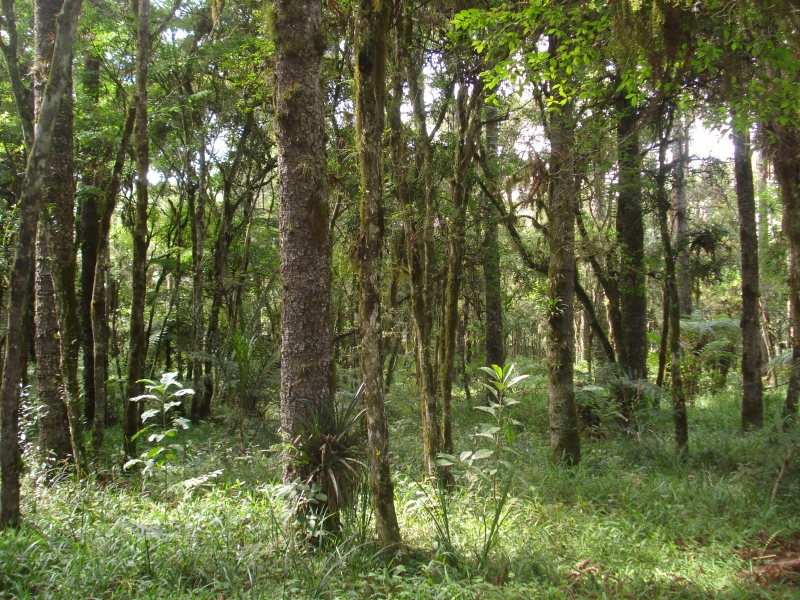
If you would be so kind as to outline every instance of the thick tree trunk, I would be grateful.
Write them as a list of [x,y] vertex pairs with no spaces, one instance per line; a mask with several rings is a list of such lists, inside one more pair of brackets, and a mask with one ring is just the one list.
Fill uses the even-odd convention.
[[132,301],[131,305],[127,380],[124,422],[124,442],[126,454],[132,457],[136,452],[136,444],[133,436],[139,431],[139,404],[129,399],[142,395],[144,389],[143,384],[137,382],[144,377],[144,366],[146,355],[146,342],[144,317],[147,277],[147,239],[149,196],[148,184],[149,162],[148,107],[147,85],[150,55],[150,35],[149,28],[150,0],[138,0],[137,20],[136,91],[136,113],[134,129],[137,172],[135,187],[136,194],[132,227],[133,249],[131,280]]
[[[44,236],[54,295],[48,304],[56,306],[59,350],[50,355],[60,355],[59,363],[63,386],[63,399],[66,403],[68,423],[72,445],[72,452],[79,475],[83,473],[85,465],[82,416],[78,369],[80,332],[77,308],[77,293],[75,284],[77,268],[74,241],[74,193],[72,115],[72,82],[70,69],[67,74],[67,89],[61,102],[53,136],[49,166],[38,201],[40,213],[39,234]],[[60,0],[39,0],[35,5],[35,46],[40,68],[35,77],[35,105],[38,114],[46,92],[44,82],[48,61],[53,55],[57,16],[61,8]]]
[[360,231],[357,252],[360,297],[359,308],[361,335],[361,369],[364,386],[363,400],[366,411],[370,481],[378,540],[382,547],[398,547],[401,541],[394,503],[394,489],[390,473],[388,432],[383,394],[383,375],[381,309],[381,269],[384,229],[383,180],[381,167],[384,120],[384,94],[388,29],[390,9],[390,0],[360,0],[356,36],[356,139],[361,175]]
[[[42,451],[57,461],[66,460],[71,454],[71,442],[67,410],[63,397],[63,385],[60,368],[60,348],[58,342],[58,318],[55,305],[56,301],[50,267],[50,261],[44,234],[40,232],[36,241],[35,306],[34,314],[36,337],[36,372],[38,397],[45,407],[39,423],[39,445]],[[43,194],[49,192],[45,187]]]
[[680,304],[680,314],[685,317],[692,313],[692,292],[693,284],[690,270],[688,224],[687,178],[686,173],[689,159],[688,144],[688,135],[686,125],[680,123],[675,130],[675,139],[673,143],[673,158],[676,162],[674,173],[674,199],[673,210],[675,225],[675,240],[677,281]]
[[93,369],[95,396],[92,430],[92,448],[95,454],[99,453],[102,447],[105,429],[105,418],[107,410],[107,392],[106,388],[108,355],[109,331],[105,283],[109,254],[109,236],[112,217],[116,201],[121,185],[121,181],[125,160],[133,129],[136,109],[132,106],[128,111],[123,128],[122,137],[116,157],[111,179],[106,190],[100,211],[92,300],[93,354],[94,358]]
[[761,365],[760,304],[760,293],[757,230],[754,185],[750,151],[750,132],[734,129],[732,134],[734,146],[734,169],[738,209],[741,253],[742,301],[741,327],[742,333],[742,371],[743,385],[742,408],[742,428],[746,430],[761,427],[763,420]]
[[[635,380],[647,378],[646,301],[646,291],[644,265],[644,228],[642,202],[641,154],[637,131],[638,113],[623,96],[617,99],[616,109],[618,114],[617,139],[619,182],[616,224],[620,263],[619,270],[619,307],[622,317],[620,336],[617,340],[621,367],[625,377]],[[636,408],[633,393],[624,393],[622,410],[625,417],[629,417]]]
[[[277,0],[274,5],[276,61],[275,70],[280,216],[280,253],[282,292],[281,321],[281,424],[287,439],[294,439],[298,431],[298,419],[309,415],[313,409],[332,402],[333,372],[331,309],[331,260],[328,243],[329,209],[327,199],[327,175],[321,62],[325,47],[321,0]],[[284,469],[284,480],[288,482],[307,475],[287,465]]]
[[[486,366],[490,367],[493,365],[504,366],[505,358],[503,327],[502,293],[500,271],[500,252],[497,214],[488,200],[485,211],[485,231],[483,241],[482,266],[484,281]],[[496,176],[495,172],[498,156],[499,125],[497,121],[497,112],[494,106],[486,109],[486,156],[489,168],[494,176],[489,182],[492,193],[497,196]]]
[[[549,128],[551,145],[549,199],[549,241],[550,255],[548,274],[548,297],[550,301],[548,320],[547,351],[548,386],[548,400],[550,424],[550,445],[554,460],[575,466],[580,460],[580,443],[577,414],[573,384],[574,342],[574,326],[573,319],[575,284],[575,269],[574,248],[576,183],[574,169],[574,158],[572,154],[574,143],[574,126],[571,103],[567,102],[551,114]],[[551,37],[551,48],[555,43],[555,38]]]
[[41,105],[26,170],[26,183],[19,205],[19,227],[13,268],[11,272],[5,359],[0,408],[2,423],[0,431],[0,465],[2,472],[0,487],[0,528],[18,525],[20,517],[19,502],[19,481],[20,453],[18,437],[19,388],[26,351],[23,347],[23,327],[29,280],[32,274],[36,225],[38,218],[38,199],[48,164],[53,133],[62,99],[69,85],[72,45],[81,4],[81,0],[65,0],[59,25],[55,38],[55,47],[52,58],[49,78]]

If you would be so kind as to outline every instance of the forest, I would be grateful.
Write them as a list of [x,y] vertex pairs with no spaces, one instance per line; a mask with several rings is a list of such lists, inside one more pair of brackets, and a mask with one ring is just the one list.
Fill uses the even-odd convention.
[[796,598],[800,593],[800,237],[800,1],[784,0],[3,0],[0,22],[0,370],[0,598],[265,598]]

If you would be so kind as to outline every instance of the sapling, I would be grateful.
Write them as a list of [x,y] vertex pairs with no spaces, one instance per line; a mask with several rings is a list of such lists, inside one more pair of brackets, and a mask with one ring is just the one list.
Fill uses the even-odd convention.
[[[177,436],[180,431],[188,429],[191,422],[179,413],[170,414],[170,410],[183,405],[183,397],[195,393],[193,389],[184,387],[176,378],[176,371],[162,374],[159,383],[145,379],[137,381],[144,384],[148,393],[132,398],[131,402],[143,402],[150,400],[156,401],[156,407],[144,411],[141,416],[143,424],[160,416],[161,431],[149,433],[148,441],[156,444],[137,459],[132,459],[126,462],[123,468],[127,469],[137,464],[145,465],[141,473],[145,477],[153,474],[157,468],[164,471],[164,490],[166,494],[168,483],[168,463],[177,460],[177,453],[184,451],[183,447],[174,443],[168,444],[164,441]],[[159,427],[156,423],[146,424],[132,439],[133,441],[145,433]]]

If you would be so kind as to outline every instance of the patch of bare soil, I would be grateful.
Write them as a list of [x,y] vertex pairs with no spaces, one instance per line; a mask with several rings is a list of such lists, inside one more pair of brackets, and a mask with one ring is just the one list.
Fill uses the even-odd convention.
[[758,585],[767,585],[790,582],[794,584],[800,584],[800,533],[795,533],[788,536],[781,536],[777,534],[769,535],[762,529],[756,536],[754,547],[734,550],[736,554],[751,565],[750,569],[739,574],[740,577],[752,577]]

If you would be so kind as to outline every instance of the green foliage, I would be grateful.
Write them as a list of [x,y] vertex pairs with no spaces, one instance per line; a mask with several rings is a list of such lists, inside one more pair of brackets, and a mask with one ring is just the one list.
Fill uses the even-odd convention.
[[[165,493],[168,486],[168,465],[177,461],[180,454],[184,453],[185,447],[176,443],[170,443],[181,431],[189,429],[190,421],[181,414],[186,412],[183,406],[183,397],[195,393],[193,389],[184,387],[177,379],[177,372],[163,373],[159,383],[145,379],[138,382],[144,383],[148,393],[132,398],[131,401],[140,403],[145,410],[141,410],[141,419],[144,426],[132,437],[132,441],[161,426],[159,431],[151,432],[146,440],[154,445],[138,457],[127,461],[122,468],[128,469],[136,465],[142,465],[142,475],[146,478],[155,475],[156,470],[163,471]],[[147,401],[155,402],[155,408],[147,408]],[[150,419],[160,423],[147,424]],[[174,409],[179,408],[184,409],[180,412]]]
[[327,511],[329,515],[336,515],[344,509],[351,507],[362,471],[365,467],[361,457],[360,442],[361,433],[358,427],[366,410],[358,407],[363,386],[342,406],[324,404],[314,408],[309,416],[299,418],[297,422],[299,433],[286,450],[287,457],[296,472],[303,474],[304,480],[290,484],[286,492],[294,504],[299,515],[311,514],[311,519]]

